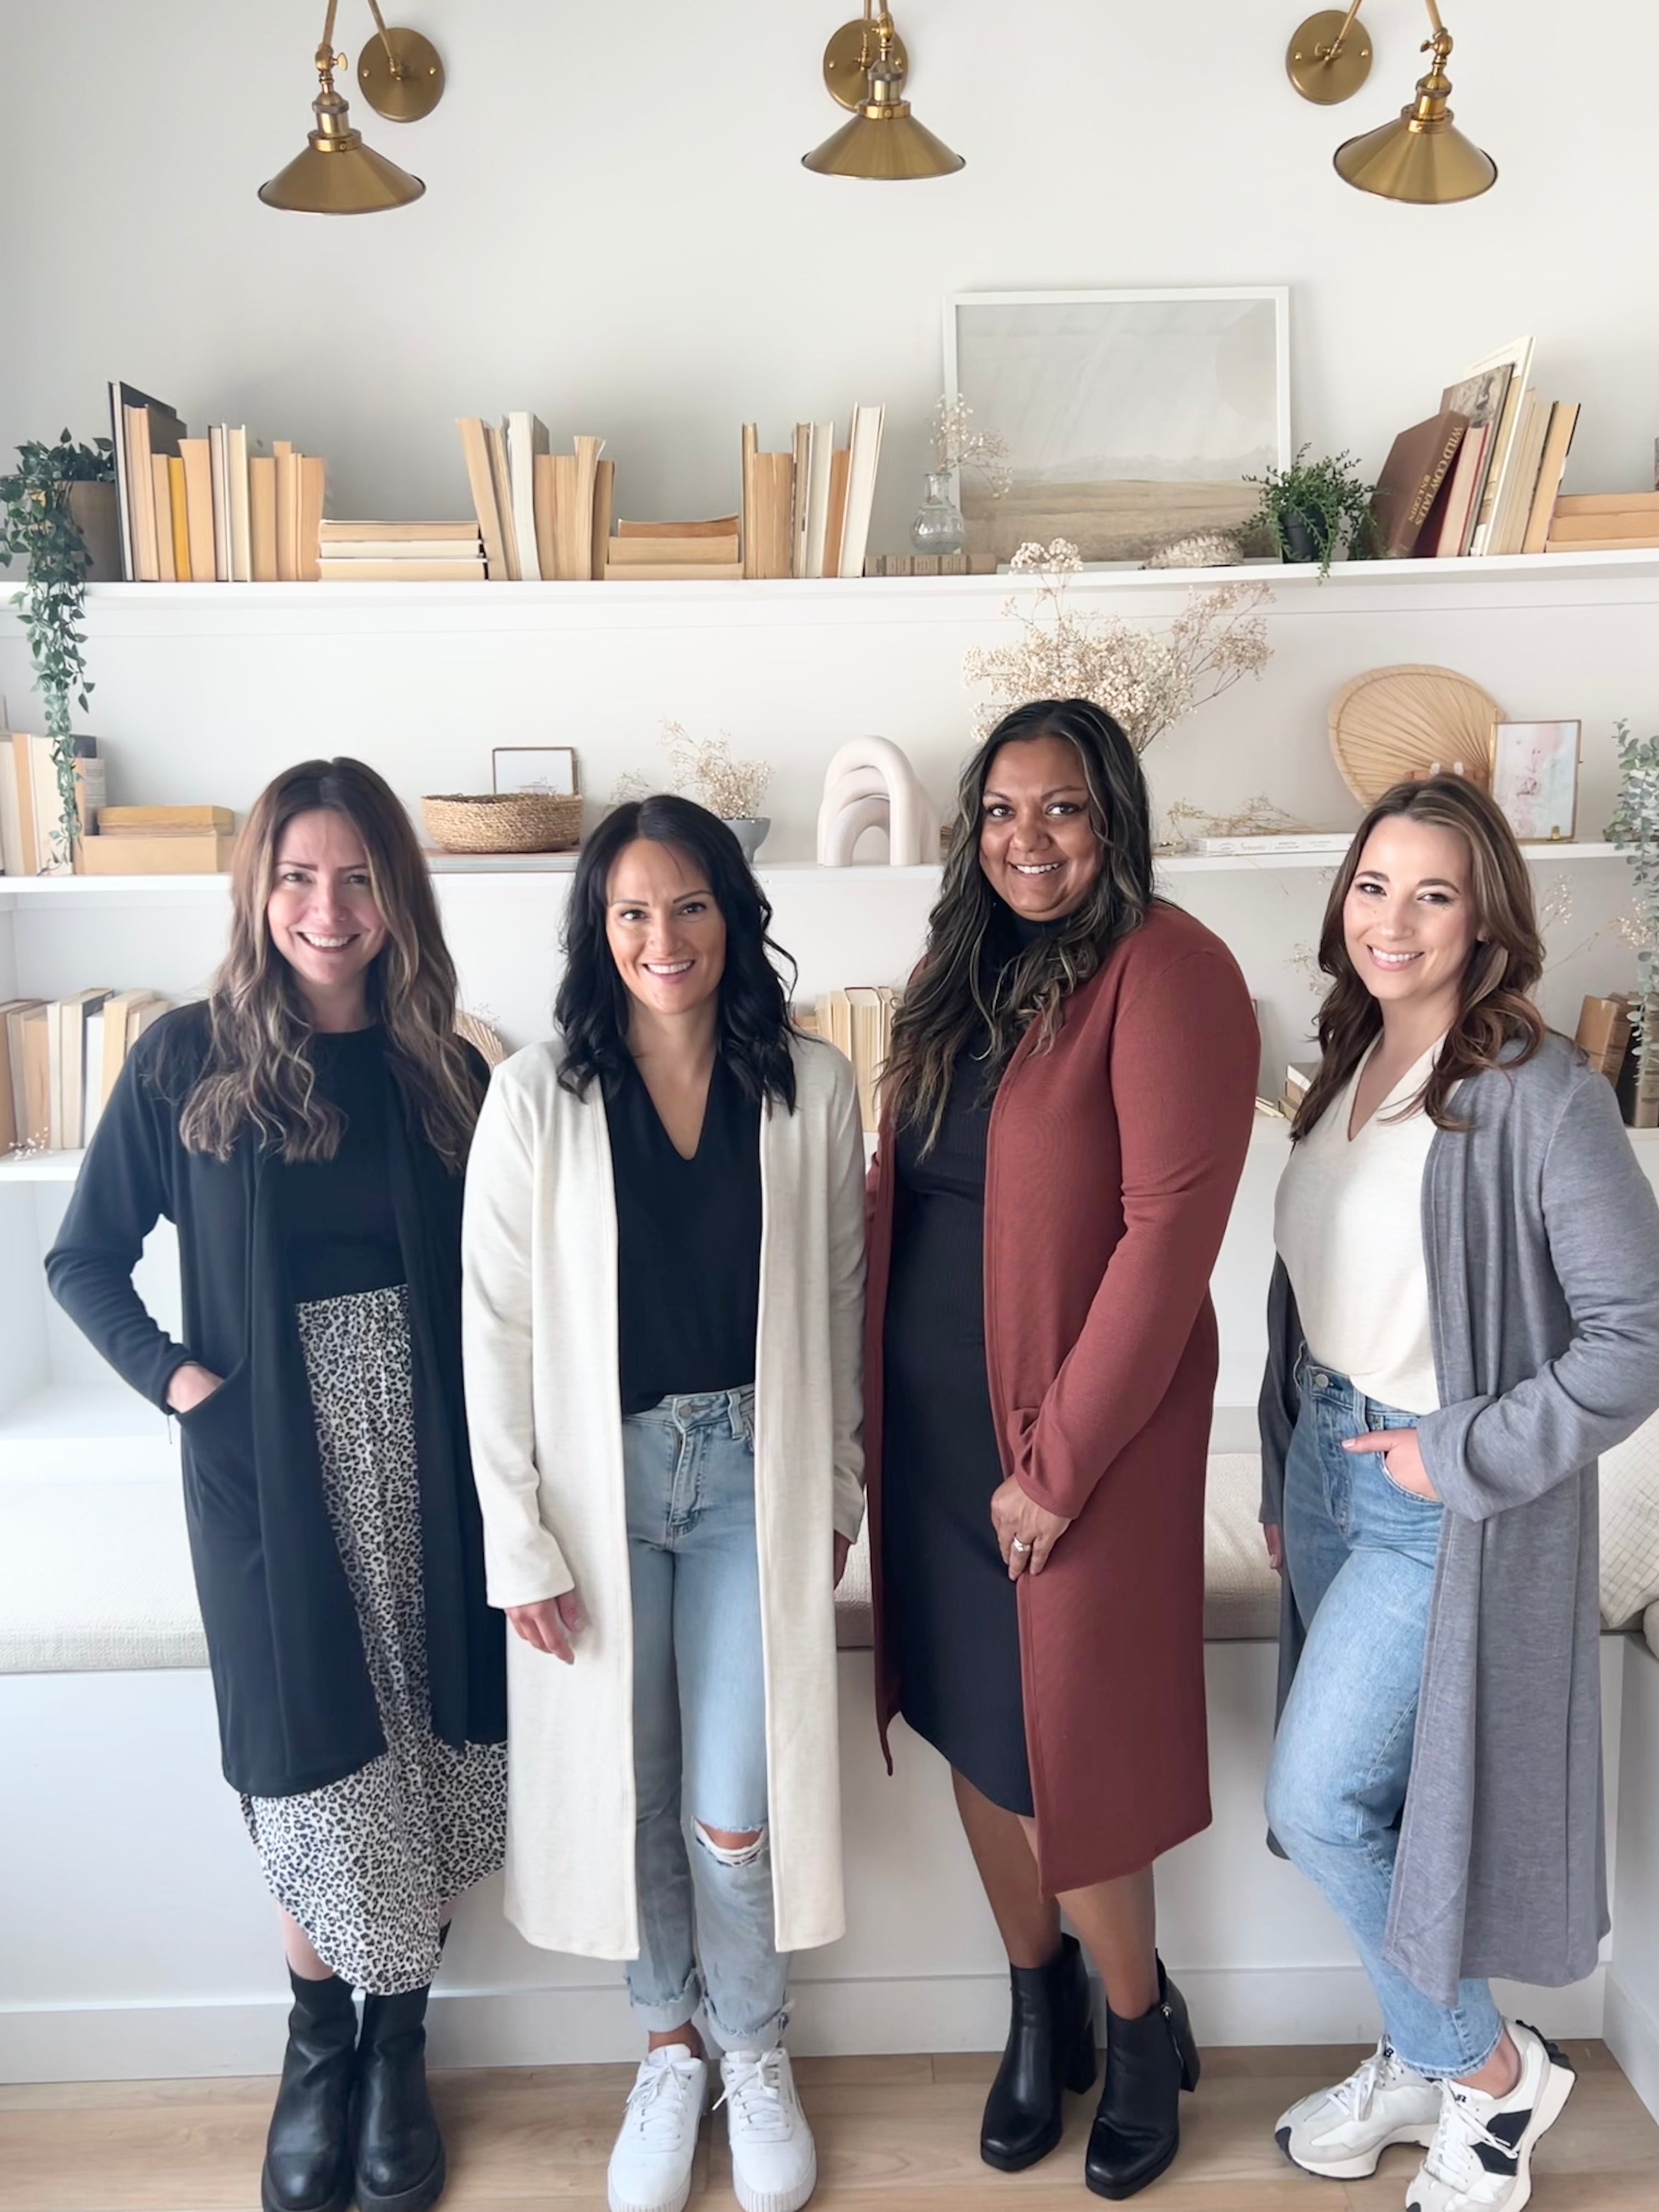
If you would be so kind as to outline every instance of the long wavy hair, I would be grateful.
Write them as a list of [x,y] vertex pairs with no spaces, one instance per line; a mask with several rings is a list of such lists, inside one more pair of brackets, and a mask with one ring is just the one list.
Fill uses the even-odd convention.
[[349,821],[362,840],[374,898],[386,925],[387,939],[367,971],[368,1009],[386,1031],[387,1062],[410,1115],[452,1170],[464,1166],[483,1091],[455,1028],[456,980],[425,862],[407,814],[383,778],[361,761],[342,757],[301,763],[274,778],[256,800],[234,849],[229,945],[207,1001],[210,1036],[206,1060],[182,1108],[179,1129],[185,1147],[227,1161],[241,1132],[249,1128],[291,1163],[333,1158],[345,1126],[342,1112],[318,1091],[308,1045],[314,1030],[299,981],[272,939],[265,915],[283,833],[297,816],[330,811]]
[[773,911],[730,828],[710,811],[678,794],[658,794],[617,806],[585,842],[578,862],[564,923],[565,970],[556,995],[556,1017],[564,1043],[558,1082],[578,1097],[597,1079],[605,1097],[614,1097],[628,1067],[630,995],[617,968],[605,931],[611,869],[626,845],[642,839],[677,848],[702,877],[726,926],[725,965],[719,989],[719,1048],[746,1096],[775,1100],[793,1112],[796,1094],[788,990],[775,961],[788,969],[792,988],[795,963],[769,937]]
[[1319,945],[1319,969],[1334,981],[1319,1012],[1316,1032],[1322,1059],[1292,1123],[1292,1141],[1306,1137],[1341,1091],[1383,1024],[1380,1005],[1354,968],[1343,931],[1346,902],[1373,831],[1383,820],[1401,817],[1452,832],[1461,840],[1469,860],[1469,893],[1477,933],[1461,983],[1458,1013],[1421,1096],[1401,1110],[1420,1106],[1439,1128],[1462,1133],[1470,1126],[1449,1108],[1451,1091],[1463,1079],[1530,1059],[1546,1035],[1546,1024],[1530,997],[1542,971],[1544,952],[1527,864],[1506,818],[1489,794],[1461,776],[1442,775],[1395,786],[1374,804],[1357,831],[1328,896]]
[[[895,1018],[891,1048],[882,1080],[883,1101],[900,1121],[925,1128],[924,1148],[936,1142],[957,1062],[968,1052],[981,1059],[987,1085],[995,1082],[1032,1023],[1040,1025],[1036,1049],[1047,1049],[1059,1029],[1066,996],[1097,974],[1114,945],[1141,924],[1154,900],[1150,809],[1144,775],[1132,744],[1115,720],[1089,701],[1033,702],[1006,715],[963,767],[939,896],[930,916],[925,954]],[[983,798],[996,758],[1005,746],[1048,736],[1063,738],[1074,747],[1089,796],[1089,821],[1101,848],[1101,870],[1088,896],[1076,911],[1010,958],[999,958],[995,933],[1008,910],[983,873],[980,856]]]

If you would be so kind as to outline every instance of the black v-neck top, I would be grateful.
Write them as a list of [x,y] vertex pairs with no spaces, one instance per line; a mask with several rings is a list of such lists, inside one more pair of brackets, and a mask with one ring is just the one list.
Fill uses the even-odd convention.
[[755,1382],[762,1224],[759,1102],[744,1095],[723,1055],[716,1055],[697,1150],[689,1161],[675,1150],[636,1066],[630,1060],[619,1091],[607,1104],[618,1231],[619,1369],[623,1416],[647,1410],[668,1396],[744,1387]]

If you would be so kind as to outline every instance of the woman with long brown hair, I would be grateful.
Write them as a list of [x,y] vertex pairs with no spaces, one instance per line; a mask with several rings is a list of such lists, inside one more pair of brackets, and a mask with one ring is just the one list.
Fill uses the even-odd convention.
[[897,1712],[950,1762],[959,1813],[1011,1963],[1012,2027],[981,2126],[981,2156],[1005,2172],[1031,2166],[1060,2140],[1062,2089],[1086,2090],[1097,2071],[1088,1977],[1078,1942],[1060,1929],[1063,1905],[1102,1976],[1108,2006],[1108,2073],[1084,2168],[1090,2189],[1118,2198],[1144,2188],[1176,2154],[1179,2097],[1200,2070],[1184,2004],[1156,1956],[1152,1862],[1209,1820],[1202,1650],[1203,1502],[1218,1341],[1207,1286],[1249,1143],[1259,1049],[1249,998],[1228,951],[1196,921],[1155,896],[1146,786],[1128,738],[1100,708],[1076,700],[1035,702],[1005,717],[962,774],[956,830],[923,959],[896,1022],[871,1204],[866,1419],[882,1727]]
[[[261,2185],[264,2212],[421,2212],[442,2191],[445,2157],[423,2078],[424,2014],[452,1900],[502,1862],[505,1830],[504,1634],[485,1601],[480,1518],[471,1475],[459,1366],[461,1182],[486,1071],[454,1032],[455,980],[426,868],[408,818],[385,781],[360,762],[304,763],[275,779],[254,805],[234,854],[229,947],[207,1000],[164,1017],[131,1056],[93,1140],[46,1270],[52,1292],[120,1375],[180,1423],[187,1521],[218,1708],[223,1762],[279,1910],[295,2002]],[[185,1335],[175,1340],[147,1313],[131,1279],[145,1237],[162,1217],[178,1227]],[[353,1987],[367,1992],[359,2037]]]
[[1527,2202],[1534,2147],[1565,2105],[1574,2075],[1559,2049],[1495,2007],[1492,1976],[1559,1986],[1590,1972],[1607,1922],[1600,1760],[1596,1458],[1659,1406],[1659,1210],[1621,1126],[1611,1085],[1546,1025],[1531,999],[1543,962],[1525,858],[1492,799],[1459,776],[1391,789],[1363,821],[1331,892],[1322,936],[1321,1068],[1298,1112],[1279,1194],[1261,1420],[1267,1544],[1283,1577],[1280,1717],[1267,1798],[1274,1836],[1344,1920],[1378,1999],[1383,2035],[1356,2073],[1286,2111],[1277,2139],[1293,2163],[1334,2179],[1368,2175],[1393,2142],[1427,2151],[1407,2201],[1419,2212],[1505,2212]]

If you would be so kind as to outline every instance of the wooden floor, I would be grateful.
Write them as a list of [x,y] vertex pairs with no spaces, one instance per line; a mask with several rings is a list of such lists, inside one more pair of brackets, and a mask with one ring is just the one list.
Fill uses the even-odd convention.
[[[254,2212],[271,2081],[228,2081],[0,2087],[0,2212]],[[1003,2204],[1015,2212],[1083,2212],[1081,2159],[1094,2100],[1069,2100],[1066,2139],[1045,2162],[1018,2178],[995,2175],[977,2159],[978,2118],[995,2059],[973,2056],[802,2060],[796,2069],[819,2150],[817,2212],[988,2212]],[[553,2212],[600,2212],[609,2150],[632,2069],[597,2067],[453,2072],[434,2077],[451,2164],[445,2212],[544,2207]],[[1419,2153],[1396,2148],[1370,2182],[1338,2185],[1304,2177],[1285,2165],[1272,2136],[1275,2116],[1299,2094],[1344,2074],[1359,2053],[1301,2049],[1206,2051],[1200,2092],[1183,2103],[1184,2147],[1176,2166],[1144,2197],[1150,2212],[1399,2212]],[[1594,2042],[1569,2047],[1581,2077],[1565,2115],[1547,2138],[1534,2166],[1534,2204],[1546,2212],[1653,2212],[1659,2203],[1659,2130],[1603,2048]],[[691,2203],[695,2207],[733,2207],[721,2116],[705,2120]]]

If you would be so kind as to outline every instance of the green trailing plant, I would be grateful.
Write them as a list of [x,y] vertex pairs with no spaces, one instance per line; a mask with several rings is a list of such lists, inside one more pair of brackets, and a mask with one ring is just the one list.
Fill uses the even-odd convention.
[[45,703],[46,733],[51,740],[63,812],[60,834],[67,852],[75,835],[75,756],[71,704],[87,712],[91,685],[85,671],[82,623],[85,582],[92,558],[69,507],[68,487],[74,483],[112,481],[115,473],[110,440],[100,438],[91,447],[73,441],[65,428],[54,446],[29,441],[19,447],[15,470],[0,477],[0,562],[24,565],[27,579],[14,599],[30,649],[37,685]]
[[1333,556],[1340,550],[1351,559],[1373,558],[1378,547],[1372,505],[1374,488],[1358,475],[1353,456],[1346,452],[1309,462],[1310,446],[1303,445],[1285,471],[1270,467],[1261,476],[1244,478],[1259,488],[1261,495],[1255,514],[1234,533],[1242,548],[1265,533],[1285,561],[1318,560],[1322,579],[1328,574]]
[[1620,781],[1615,810],[1605,834],[1630,865],[1632,879],[1632,913],[1626,920],[1625,933],[1636,947],[1639,991],[1644,1000],[1659,990],[1659,736],[1634,738],[1626,720],[1613,726],[1620,770]]

